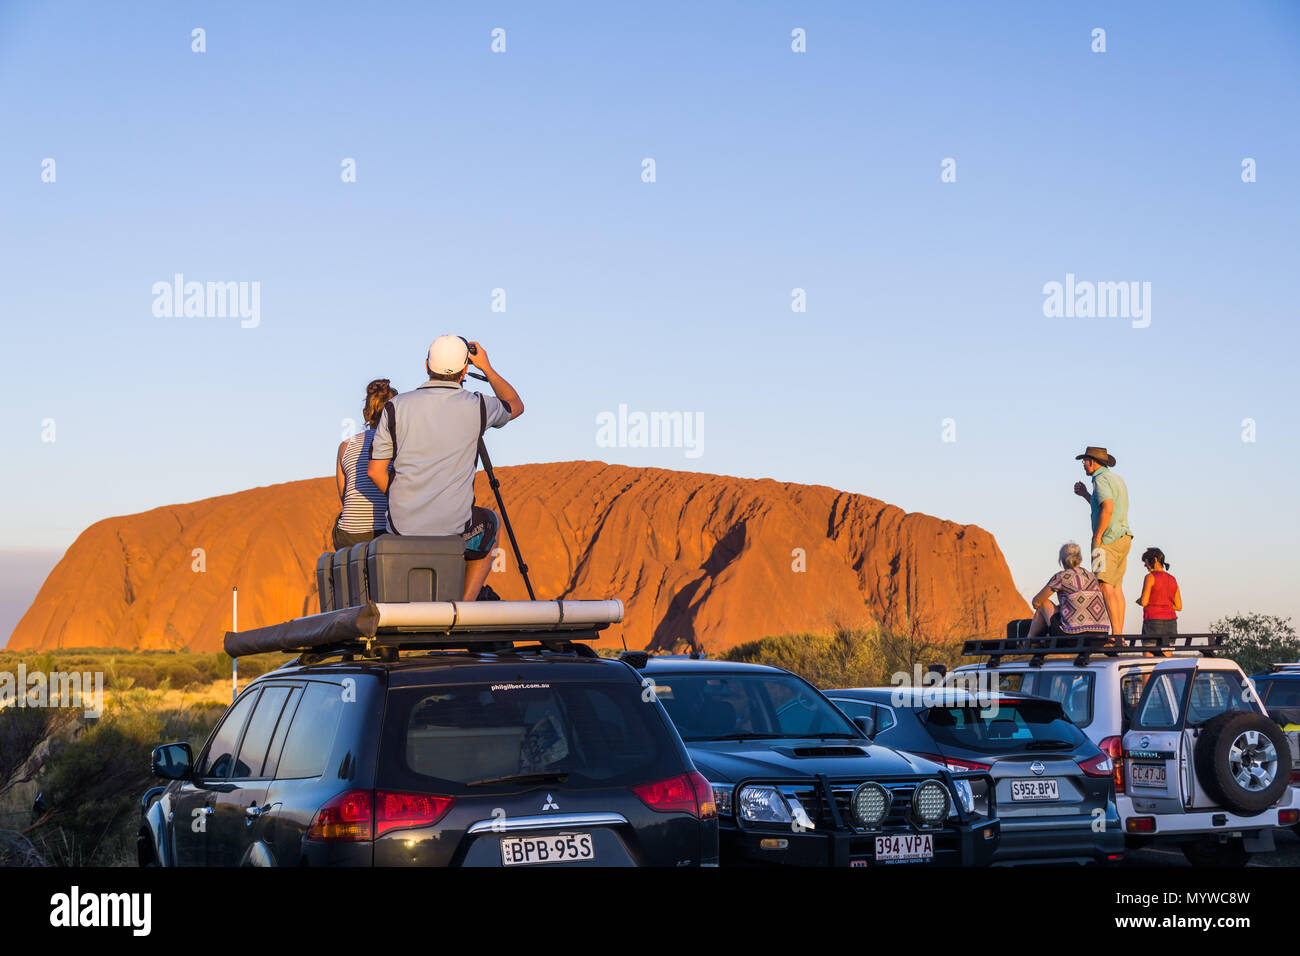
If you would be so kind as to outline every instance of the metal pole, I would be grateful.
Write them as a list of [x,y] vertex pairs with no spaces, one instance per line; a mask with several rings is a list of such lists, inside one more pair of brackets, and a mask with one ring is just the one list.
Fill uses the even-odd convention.
[[[237,586],[232,586],[232,631],[238,632],[237,601]],[[237,696],[237,658],[232,657],[232,704]]]

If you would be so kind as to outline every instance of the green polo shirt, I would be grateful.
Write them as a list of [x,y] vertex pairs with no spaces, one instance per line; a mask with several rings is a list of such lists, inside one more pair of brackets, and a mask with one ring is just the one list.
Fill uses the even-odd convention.
[[1093,488],[1090,500],[1092,528],[1095,534],[1100,521],[1102,501],[1113,500],[1114,504],[1110,521],[1101,538],[1101,544],[1108,544],[1121,537],[1132,533],[1128,523],[1128,494],[1126,484],[1122,478],[1102,465],[1092,474]]

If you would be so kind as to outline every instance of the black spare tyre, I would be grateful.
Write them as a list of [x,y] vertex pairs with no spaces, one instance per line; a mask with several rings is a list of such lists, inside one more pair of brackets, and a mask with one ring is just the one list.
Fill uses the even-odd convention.
[[1231,711],[1212,718],[1203,725],[1194,750],[1195,772],[1206,792],[1227,810],[1251,815],[1266,810],[1281,798],[1290,784],[1291,758],[1284,732],[1272,721],[1258,713],[1247,711]]

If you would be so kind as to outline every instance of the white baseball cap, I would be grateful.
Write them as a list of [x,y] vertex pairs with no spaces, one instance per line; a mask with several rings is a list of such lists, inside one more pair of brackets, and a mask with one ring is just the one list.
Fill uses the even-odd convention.
[[457,373],[467,367],[469,354],[467,344],[463,338],[457,335],[442,335],[433,341],[428,350],[428,366],[431,373],[444,375]]

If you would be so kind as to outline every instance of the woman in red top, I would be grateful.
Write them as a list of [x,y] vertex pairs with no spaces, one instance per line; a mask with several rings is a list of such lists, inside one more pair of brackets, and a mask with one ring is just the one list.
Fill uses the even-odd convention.
[[1152,547],[1143,552],[1142,560],[1148,570],[1143,586],[1142,593],[1137,602],[1145,610],[1141,634],[1150,636],[1177,635],[1177,612],[1182,610],[1181,596],[1177,581],[1167,570],[1168,564],[1161,549]]

